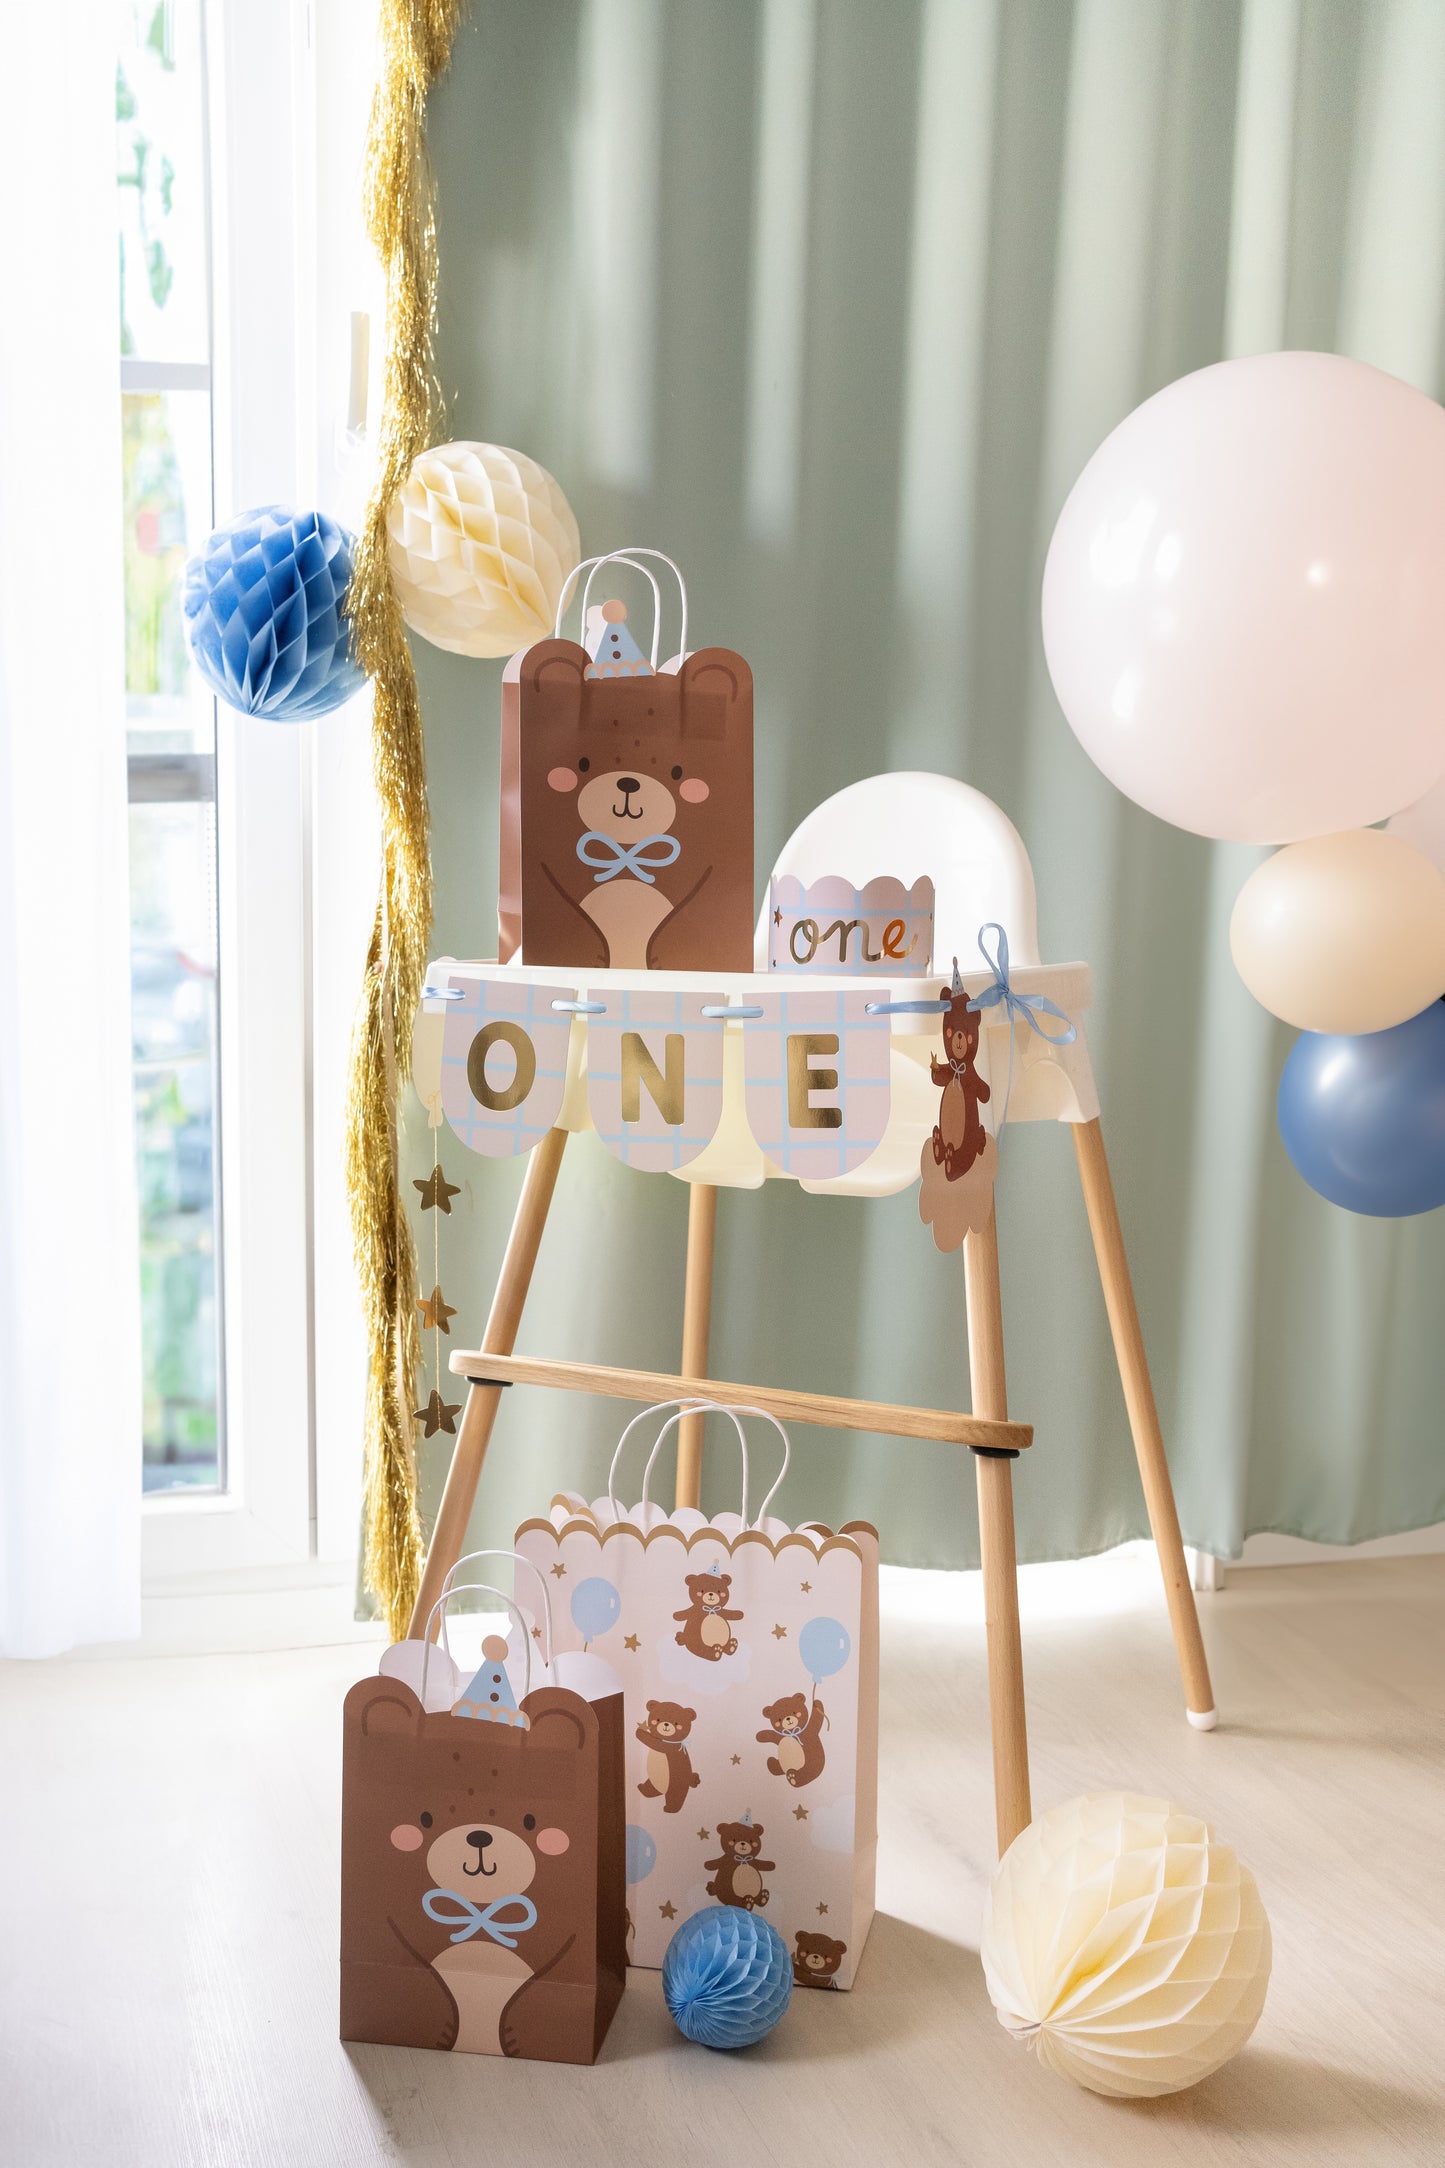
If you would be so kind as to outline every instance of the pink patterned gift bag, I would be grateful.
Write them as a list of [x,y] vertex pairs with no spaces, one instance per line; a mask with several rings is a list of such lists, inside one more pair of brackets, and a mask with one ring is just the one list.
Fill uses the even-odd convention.
[[[854,1979],[874,1909],[878,1700],[878,1537],[868,1524],[788,1526],[767,1511],[789,1464],[788,1436],[765,1410],[721,1410],[736,1426],[742,1461],[741,1510],[709,1519],[695,1508],[666,1513],[647,1496],[653,1468],[667,1433],[688,1410],[712,1404],[690,1400],[662,1425],[647,1463],[638,1505],[625,1508],[616,1493],[626,1440],[652,1410],[629,1423],[616,1450],[605,1498],[559,1493],[546,1517],[527,1521],[517,1532],[516,1549],[548,1578],[560,1659],[575,1651],[614,1674],[624,1696],[628,1954],[633,1965],[657,1968],[680,1921],[719,1902],[761,1912],[785,1938],[798,1986],[848,1988]],[[749,1519],[747,1444],[739,1414],[764,1415],[783,1439],[783,1467],[752,1523]]]

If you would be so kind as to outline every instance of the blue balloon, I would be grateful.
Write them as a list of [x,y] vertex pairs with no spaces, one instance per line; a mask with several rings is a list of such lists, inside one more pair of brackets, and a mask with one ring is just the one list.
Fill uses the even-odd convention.
[[244,714],[277,721],[298,721],[325,714],[352,697],[366,680],[350,653],[350,625],[342,610],[352,572],[353,536],[324,514],[271,506],[248,511],[213,532],[185,569],[182,599],[188,645],[197,670],[221,700]]
[[597,1639],[615,1624],[620,1614],[620,1595],[614,1584],[604,1578],[594,1576],[579,1582],[572,1594],[570,1609],[574,1624],[586,1643]]
[[740,1907],[717,1906],[698,1911],[677,1928],[664,1957],[662,1981],[665,2004],[685,2037],[713,2048],[727,2050],[752,2045],[772,2030],[788,2006],[793,1988],[792,1968],[783,1938],[765,1919]]
[[1445,1205],[1445,1002],[1437,1001],[1423,1013],[1392,1029],[1353,1036],[1301,1035],[1285,1064],[1278,1095],[1278,1125],[1288,1156],[1307,1183],[1328,1201],[1361,1215],[1403,1218]]
[[829,1617],[818,1617],[809,1621],[801,1630],[798,1644],[800,1657],[811,1679],[815,1682],[831,1677],[847,1663],[851,1650],[850,1637],[841,1623]]
[[646,1879],[651,1873],[656,1863],[656,1844],[650,1832],[643,1825],[627,1824],[625,1831],[625,1874],[627,1886],[632,1887]]

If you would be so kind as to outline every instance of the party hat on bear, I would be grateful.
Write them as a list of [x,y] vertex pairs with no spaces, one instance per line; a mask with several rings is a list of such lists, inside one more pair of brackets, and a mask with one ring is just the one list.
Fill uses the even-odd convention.
[[500,1635],[486,1636],[482,1645],[482,1661],[470,1682],[451,1710],[455,1715],[497,1722],[524,1729],[529,1728],[529,1718],[519,1710],[505,1667],[507,1643]]
[[587,610],[585,644],[592,661],[586,672],[588,678],[631,677],[653,674],[652,666],[642,654],[628,628],[626,604],[614,599]]

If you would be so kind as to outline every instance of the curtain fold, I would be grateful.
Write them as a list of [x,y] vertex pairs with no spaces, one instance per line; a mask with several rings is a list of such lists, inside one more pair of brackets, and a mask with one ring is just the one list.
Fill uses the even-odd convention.
[[[452,431],[524,446],[563,480],[591,550],[635,539],[667,548],[689,573],[699,643],[721,639],[749,656],[757,688],[757,874],[819,799],[863,774],[916,765],[958,774],[999,800],[1034,855],[1045,954],[1093,964],[1097,1001],[1087,1029],[1187,1541],[1230,1557],[1253,1528],[1343,1543],[1445,1519],[1444,1214],[1396,1225],[1332,1210],[1294,1177],[1274,1131],[1274,1092],[1291,1036],[1254,1006],[1228,960],[1228,911],[1257,854],[1173,832],[1121,799],[1083,757],[1052,699],[1037,629],[1042,559],[1064,495],[1101,438],[1159,385],[1222,356],[1287,345],[1333,348],[1382,365],[1439,397],[1445,348],[1445,10],[1430,0],[746,0],[718,9],[686,0],[478,0],[432,114],[442,261],[439,365]],[[947,1405],[968,1393],[960,1271],[934,1253],[911,1195],[879,1203],[806,1198],[786,1183],[721,1199],[712,1363],[719,1374]],[[1074,1556],[1147,1529],[1068,1137],[1041,1126],[1006,1137],[999,1202],[1011,1405],[1038,1433],[1015,1475],[1022,1556]],[[678,1360],[686,1196],[676,1184],[627,1173],[584,1138],[568,1151],[520,1348],[668,1368]],[[493,952],[498,673],[417,645],[433,782],[437,953]],[[972,1469],[945,1449],[800,1432],[792,1496],[810,1515],[875,1519],[887,1559],[936,1566],[976,1562]],[[510,1394],[482,1484],[476,1540],[501,1541],[558,1486],[596,1488],[617,1419],[605,1405]],[[466,1187],[440,1237],[455,1335],[477,1340],[521,1172],[472,1158],[443,1131],[447,1173]],[[451,1440],[418,1446],[433,1506]],[[408,1176],[430,1161],[422,1114],[409,1109]]]
[[[139,1286],[131,1080],[115,154],[115,11],[103,0],[81,0],[60,10],[11,9],[0,36],[10,85],[6,156],[25,184],[7,226],[6,304],[0,315],[0,1653],[25,1657],[138,1634],[141,1446]],[[44,84],[63,84],[67,125],[60,139]]]

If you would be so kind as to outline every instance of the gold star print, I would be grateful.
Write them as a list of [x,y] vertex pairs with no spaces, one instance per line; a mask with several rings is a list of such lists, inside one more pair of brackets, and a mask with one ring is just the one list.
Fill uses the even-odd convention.
[[805,1580],[800,1583],[800,1591],[805,1594],[811,1593],[811,1582]]
[[700,1841],[708,1841],[711,1832],[705,1828],[700,1828],[697,1834]]
[[805,1806],[799,1805],[793,1810],[794,1818],[800,1820],[804,1820],[808,1819],[808,1811]]
[[414,1179],[412,1186],[419,1190],[422,1210],[438,1208],[449,1216],[451,1211],[450,1198],[460,1193],[460,1185],[448,1184],[439,1161],[425,1180]]
[[567,1570],[564,1564],[559,1562],[553,1565],[550,1569],[552,1576],[560,1579],[566,1575]]
[[448,1404],[443,1401],[439,1391],[434,1388],[425,1407],[415,1410],[414,1414],[417,1419],[423,1422],[425,1435],[430,1438],[440,1429],[455,1435],[455,1415],[460,1412],[461,1403]]
[[624,1637],[624,1648],[631,1652],[637,1652],[640,1646],[639,1637],[634,1634]]
[[731,1758],[731,1765],[738,1766],[741,1762],[741,1756],[735,1753]]
[[773,915],[773,922],[776,927],[782,924],[783,915],[780,908],[775,907]]
[[532,1638],[540,1640],[541,1636],[541,1630],[540,1626],[534,1626],[531,1631]]
[[787,1628],[781,1624],[776,1624],[772,1631],[773,1637],[780,1640],[787,1637]]
[[827,1904],[820,1901],[817,1906],[817,1912],[819,1916],[827,1915],[829,1908]]
[[670,1900],[659,1905],[659,1911],[662,1918],[672,1920],[676,1915],[676,1908]]
[[438,1284],[429,1298],[418,1298],[418,1306],[422,1314],[423,1330],[438,1328],[450,1336],[450,1320],[456,1313],[455,1307],[447,1304]]

